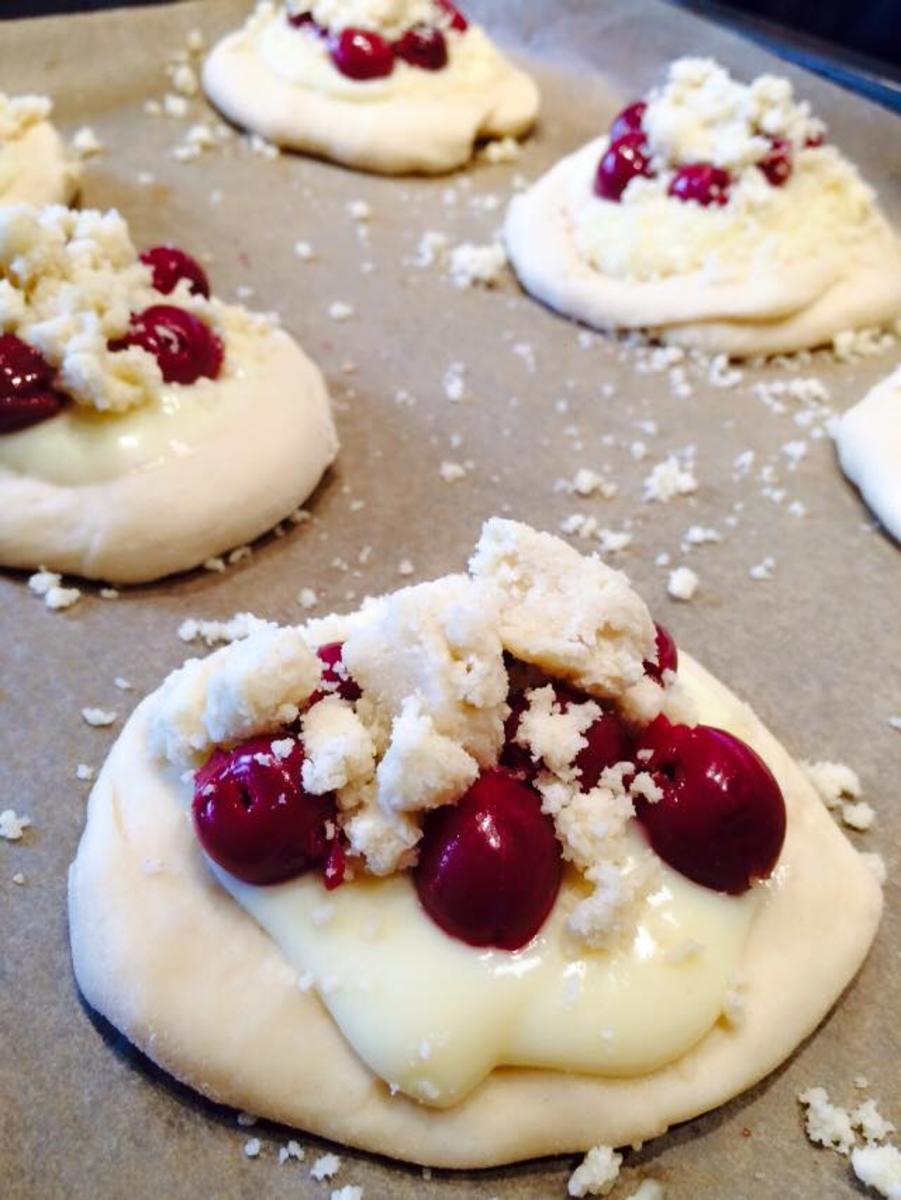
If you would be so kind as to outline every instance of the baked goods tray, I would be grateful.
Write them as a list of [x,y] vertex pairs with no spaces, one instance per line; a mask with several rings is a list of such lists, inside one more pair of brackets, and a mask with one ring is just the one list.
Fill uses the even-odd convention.
[[[105,600],[93,586],[66,612],[50,612],[12,572],[0,578],[0,749],[4,801],[34,822],[20,842],[0,843],[0,1189],[6,1200],[66,1197],[322,1196],[353,1183],[368,1197],[550,1197],[565,1194],[572,1157],[474,1173],[424,1172],[336,1147],[344,1163],[330,1184],[313,1181],[308,1168],[325,1143],[259,1122],[251,1131],[159,1073],[80,1003],[68,960],[65,875],[80,836],[88,784],[75,779],[78,763],[97,767],[131,706],[187,654],[176,630],[186,617],[224,618],[245,609],[285,622],[305,619],[299,589],[316,591],[315,614],[355,606],[364,595],[460,569],[486,515],[508,513],[553,531],[574,512],[633,538],[616,560],[683,645],[745,698],[799,758],[845,761],[857,769],[878,821],[855,844],[882,853],[888,865],[887,912],[861,976],[822,1027],[776,1075],[724,1107],[628,1154],[615,1196],[628,1196],[645,1176],[664,1182],[668,1200],[860,1195],[842,1158],[806,1143],[795,1094],[818,1083],[847,1105],[862,1074],[885,1114],[900,1122],[898,853],[901,738],[888,721],[901,712],[901,556],[839,474],[822,406],[841,412],[898,361],[898,346],[849,362],[821,353],[791,365],[743,366],[738,376],[697,362],[673,363],[621,341],[588,336],[521,294],[511,275],[493,289],[457,288],[442,264],[419,264],[423,233],[484,244],[495,235],[511,190],[602,129],[622,100],[638,94],[680,53],[712,54],[745,78],[766,69],[791,76],[878,190],[890,215],[900,220],[899,119],[777,60],[758,48],[663,3],[473,2],[471,11],[535,71],[544,96],[541,126],[514,163],[482,163],[437,180],[374,178],[295,156],[263,157],[237,137],[185,164],[171,154],[193,122],[211,118],[202,99],[191,100],[186,119],[148,115],[143,105],[167,92],[166,66],[199,28],[209,42],[242,19],[245,0],[205,0],[146,9],[2,24],[3,89],[52,93],[57,123],[69,133],[88,123],[104,147],[84,172],[83,204],[122,209],[140,246],[170,240],[204,256],[218,291],[274,311],[324,369],[335,401],[343,451],[309,505],[313,520],[266,539],[224,573],[202,571]],[[643,479],[670,453],[689,454],[699,489],[664,504],[643,501]],[[584,466],[617,483],[616,496],[582,498],[559,486]],[[690,564],[701,582],[690,604],[667,597],[669,570]],[[114,708],[120,716],[112,729],[90,728],[80,716],[84,706]],[[293,1135],[306,1148],[306,1162],[278,1163],[278,1149]],[[717,529],[721,541],[692,546],[684,540],[691,525]],[[347,206],[360,199],[372,206],[369,221],[355,220]],[[354,307],[340,323],[328,313],[336,300]],[[250,1135],[261,1140],[258,1158],[243,1152]],[[313,246],[308,261],[293,253],[298,240]]]

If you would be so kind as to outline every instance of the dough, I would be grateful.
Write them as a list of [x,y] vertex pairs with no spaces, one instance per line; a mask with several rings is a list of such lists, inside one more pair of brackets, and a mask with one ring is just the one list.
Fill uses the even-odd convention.
[[204,63],[203,82],[208,97],[229,119],[283,147],[309,153],[367,171],[389,174],[417,173],[436,174],[453,170],[470,159],[476,139],[524,135],[535,122],[539,101],[537,89],[531,78],[504,59],[478,27],[471,26],[463,35],[450,35],[450,63],[438,72],[414,68],[398,60],[390,77],[363,82],[347,79],[333,67],[322,44],[308,32],[287,26],[282,12],[271,6],[251,17],[246,27],[220,40]]
[[[0,131],[0,205],[23,202],[37,204],[70,203],[78,189],[80,171],[77,163],[70,157],[58,132],[48,120],[41,118],[29,123],[6,138]],[[0,92],[0,122],[5,111],[16,101]],[[46,106],[49,113],[49,101]]]
[[[144,582],[185,570],[263,534],[305,501],[336,454],[338,443],[331,416],[329,398],[320,372],[286,333],[274,330],[260,337],[250,368],[215,382],[200,381],[207,398],[207,419],[187,454],[179,450],[180,432],[176,421],[160,455],[132,465],[123,462],[121,473],[89,483],[46,479],[3,465],[3,455],[11,453],[9,443],[44,436],[48,422],[0,439],[0,563],[29,570],[38,567],[123,584]],[[52,422],[71,422],[79,444],[89,441],[94,418],[69,410]],[[127,414],[104,419],[127,426],[132,418]]]
[[[833,146],[808,146],[803,139],[812,122],[805,106],[793,104],[787,82],[763,76],[747,87],[736,83],[710,60],[680,60],[671,67],[668,87],[650,96],[644,122],[670,139],[656,144],[655,153],[666,154],[654,179],[632,179],[618,202],[599,198],[593,191],[595,170],[609,143],[605,135],[563,159],[526,192],[512,199],[504,228],[510,260],[524,287],[551,308],[600,330],[643,329],[664,341],[737,357],[783,353],[827,343],[843,330],[887,324],[901,314],[901,242],[876,206],[874,194]],[[667,195],[667,181],[679,166],[708,153],[731,170],[729,202],[706,207]],[[779,118],[794,138],[791,175],[781,186],[772,186],[757,167],[761,139],[755,122]],[[730,101],[709,109],[710,91]],[[728,115],[734,108],[743,115],[730,123]]]
[[888,531],[901,543],[901,366],[871,389],[865,397],[843,415],[838,424],[835,436],[839,458],[843,471],[858,487],[867,503]]
[[822,805],[796,764],[750,710],[684,653],[679,673],[699,709],[700,720],[731,729],[764,756],[781,783],[790,816],[782,859],[747,945],[744,974],[745,1018],[734,1029],[719,1024],[687,1056],[652,1075],[629,1079],[608,1079],[535,1070],[497,1069],[463,1104],[441,1112],[395,1096],[359,1062],[314,994],[300,992],[296,977],[274,944],[217,884],[201,857],[188,819],[167,777],[149,755],[147,736],[155,697],[146,699],[130,718],[102,771],[90,799],[87,826],[69,879],[70,927],[75,974],[86,1000],[165,1070],[215,1100],[364,1149],[424,1164],[460,1168],[489,1166],[542,1155],[585,1150],[598,1142],[620,1145],[650,1138],[737,1095],[778,1066],[818,1025],[860,967],[877,928],[882,904],[880,888]]

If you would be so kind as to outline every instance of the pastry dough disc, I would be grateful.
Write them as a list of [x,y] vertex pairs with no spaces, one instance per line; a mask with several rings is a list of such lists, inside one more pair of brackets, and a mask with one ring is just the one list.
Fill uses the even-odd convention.
[[324,381],[318,369],[284,331],[272,331],[251,365],[217,382],[224,405],[227,391],[231,417],[216,424],[209,437],[186,454],[168,453],[159,461],[118,476],[93,483],[63,485],[0,465],[0,564],[29,570],[38,567],[118,583],[145,582],[197,566],[207,559],[262,535],[305,501],[336,454],[338,445]]
[[0,204],[28,203],[37,205],[70,203],[77,192],[80,172],[78,165],[69,155],[59,133],[49,121],[40,121],[27,129],[22,136],[0,146]]
[[238,31],[218,42],[203,65],[203,86],[211,101],[231,120],[282,147],[311,154],[366,171],[385,174],[423,173],[437,174],[453,170],[470,160],[476,139],[523,135],[534,125],[539,105],[538,89],[529,76],[506,61],[493,86],[482,91],[443,92],[432,99],[418,94],[358,102],[318,92],[283,78],[269,68]]
[[788,834],[780,865],[749,936],[744,973],[745,1018],[735,1029],[718,1024],[688,1055],[650,1076],[613,1079],[522,1069],[497,1069],[461,1104],[450,1110],[433,1110],[390,1092],[357,1058],[314,993],[303,993],[275,943],[221,890],[202,861],[187,815],[146,748],[150,697],[138,708],[119,737],[92,792],[86,829],[69,880],[71,942],[76,975],[85,999],[170,1074],[215,1100],[373,1152],[440,1167],[482,1167],[549,1154],[582,1151],[599,1142],[620,1146],[649,1139],[674,1124],[716,1107],[748,1088],[782,1062],[820,1023],[861,965],[876,931],[882,906],[881,889],[827,812],[799,768],[747,706],[684,654],[679,671],[706,722],[725,726],[755,747],[777,775],[789,808]]

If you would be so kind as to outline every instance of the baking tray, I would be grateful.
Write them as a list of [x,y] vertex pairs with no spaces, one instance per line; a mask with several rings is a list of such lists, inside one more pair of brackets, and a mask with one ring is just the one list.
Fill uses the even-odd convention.
[[[486,515],[507,513],[552,530],[574,511],[633,534],[633,545],[615,559],[683,644],[744,696],[799,757],[838,759],[857,767],[879,821],[856,845],[882,852],[889,866],[886,917],[867,965],[834,1014],[782,1069],[737,1100],[627,1155],[617,1198],[649,1175],[666,1183],[668,1200],[854,1196],[860,1193],[842,1159],[805,1143],[795,1093],[822,1083],[840,1104],[853,1101],[853,1078],[864,1074],[885,1113],[901,1125],[899,1058],[898,780],[901,775],[901,737],[887,722],[901,711],[901,556],[840,475],[821,420],[797,424],[811,404],[758,385],[818,378],[838,412],[898,362],[898,348],[849,364],[820,355],[793,368],[746,368],[732,387],[714,386],[705,367],[685,366],[687,390],[624,342],[587,336],[520,293],[512,277],[493,290],[457,289],[442,269],[414,265],[424,231],[485,243],[498,230],[510,190],[603,128],[622,100],[639,94],[679,53],[710,53],[743,75],[774,69],[795,79],[898,217],[901,201],[899,120],[688,14],[648,0],[625,4],[535,0],[472,3],[471,11],[536,72],[545,100],[540,128],[515,164],[480,164],[440,180],[380,179],[298,157],[262,158],[237,137],[192,164],[171,157],[192,121],[210,117],[199,99],[186,122],[145,114],[143,104],[168,90],[164,66],[197,27],[211,40],[239,22],[246,2],[207,2],[0,24],[3,88],[50,92],[66,132],[89,123],[105,148],[85,169],[83,203],[122,209],[140,246],[170,239],[205,257],[217,292],[275,311],[324,369],[334,398],[344,448],[311,502],[312,521],[257,543],[253,555],[219,575],[202,571],[103,600],[91,586],[72,610],[52,614],[28,591],[24,574],[0,576],[0,750],[3,802],[34,821],[20,843],[0,843],[0,1191],[4,1198],[323,1197],[343,1184],[361,1184],[366,1198],[563,1197],[573,1157],[478,1173],[423,1172],[339,1148],[344,1166],[330,1186],[310,1180],[309,1165],[326,1143],[298,1134],[307,1162],[278,1165],[277,1150],[292,1134],[261,1122],[251,1130],[163,1076],[81,1003],[70,971],[64,883],[83,823],[87,785],[75,780],[76,764],[99,765],[129,709],[187,654],[176,628],[186,616],[220,617],[245,609],[288,623],[306,617],[295,597],[302,586],[318,593],[317,613],[356,606],[363,595],[461,568]],[[654,462],[693,446],[698,491],[665,504],[642,503],[642,484]],[[582,465],[600,471],[619,485],[613,499],[580,498],[558,487]],[[667,599],[668,570],[683,562],[698,571],[700,588],[688,605]],[[115,708],[121,716],[112,731],[88,728],[79,713],[86,704]],[[693,523],[718,529],[724,541],[683,551],[684,534]],[[373,207],[364,235],[345,207],[356,199]],[[464,397],[449,400],[445,377],[463,363]],[[466,465],[465,479],[446,484],[439,469],[446,460]],[[327,315],[334,300],[353,304],[355,316],[339,324]],[[748,571],[768,557],[776,560],[771,580],[753,581]],[[784,445],[800,439],[807,451],[794,469]],[[298,239],[315,248],[308,263],[292,253]],[[755,467],[743,474],[734,460],[750,449]],[[262,1141],[258,1159],[242,1152],[250,1135]],[[633,458],[633,442],[645,441],[647,457]]]

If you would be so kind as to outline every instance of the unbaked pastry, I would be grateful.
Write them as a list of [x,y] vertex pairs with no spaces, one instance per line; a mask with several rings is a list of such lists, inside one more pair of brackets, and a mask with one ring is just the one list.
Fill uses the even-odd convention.
[[[360,612],[291,629],[259,622],[246,638],[176,671],[130,718],[97,780],[68,890],[75,975],[86,999],[164,1069],[219,1101],[368,1150],[420,1163],[462,1168],[644,1140],[728,1100],[773,1070],[815,1029],[861,965],[880,919],[881,888],[833,822],[797,765],[748,708],[658,631],[623,575],[522,524],[489,520],[466,575],[451,576],[370,601]],[[665,833],[682,766],[657,756],[674,735],[689,744],[719,745],[756,780],[737,842],[697,833],[679,848]],[[467,871],[492,847],[501,854],[495,892],[446,890],[442,866],[481,836]],[[706,810],[698,775],[684,812],[739,815],[725,792]],[[247,836],[251,820],[300,822],[289,839]]]
[[336,453],[337,441],[322,375],[291,338],[264,317],[211,297],[205,274],[193,259],[172,247],[156,247],[139,258],[120,214],[22,206],[0,208],[0,551],[0,564],[24,569],[38,567],[121,583],[146,581],[189,568],[265,532],[303,503]]
[[559,162],[530,189],[512,200],[505,225],[509,257],[525,289],[557,311],[601,330],[642,329],[665,341],[738,357],[790,352],[827,343],[843,330],[888,324],[901,314],[901,243],[876,205],[876,196],[837,148],[824,142],[825,127],[794,97],[788,80],[765,75],[744,86],[710,59],[681,59],[672,64],[665,85],[622,111],[606,134]]
[[901,366],[871,389],[866,396],[845,413],[838,421],[835,433],[836,446],[843,471],[856,484],[867,503],[888,531],[901,543]]
[[70,203],[77,190],[80,172],[77,162],[67,151],[61,137],[49,119],[53,104],[47,97],[34,95],[12,96],[0,91],[0,205],[24,202],[36,204]]
[[496,49],[482,29],[470,23],[449,0],[313,0],[285,5],[262,0],[242,28],[218,42],[204,64],[203,83],[209,98],[229,119],[283,147],[308,152],[364,170],[387,174],[447,172],[467,162],[477,139],[525,135],[536,119],[539,102],[536,84]]

